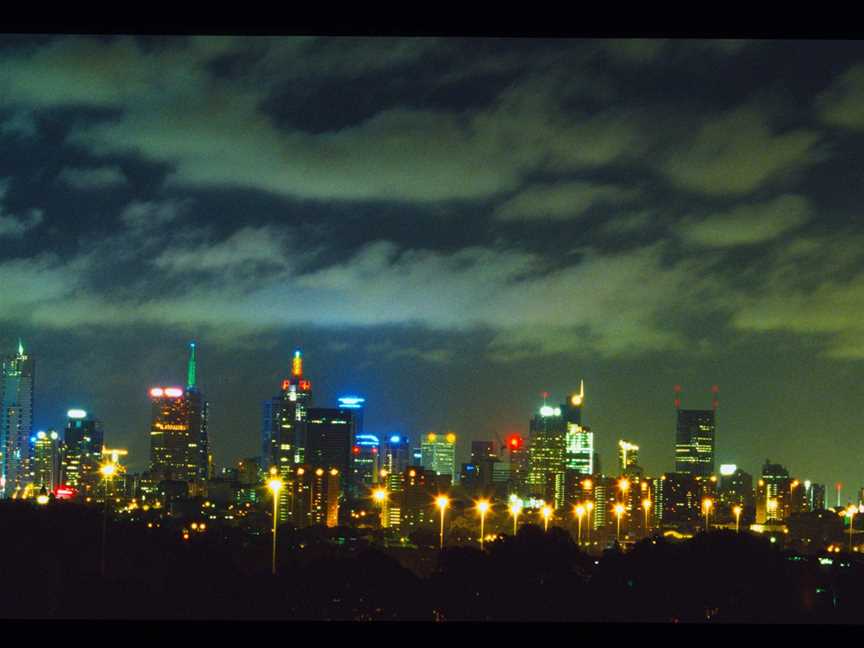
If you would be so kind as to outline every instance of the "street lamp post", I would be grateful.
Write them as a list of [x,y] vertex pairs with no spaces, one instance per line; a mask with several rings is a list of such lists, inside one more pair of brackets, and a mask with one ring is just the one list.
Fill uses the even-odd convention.
[[852,549],[853,543],[852,539],[853,529],[854,516],[856,512],[856,508],[850,505],[846,512],[849,519],[849,552],[852,553]]
[[706,534],[709,530],[709,517],[711,509],[713,505],[713,501],[709,498],[705,498],[702,503],[703,507],[703,512],[705,516],[705,528]]
[[586,520],[587,524],[586,540],[586,544],[590,547],[590,534],[593,522],[592,514],[594,506],[594,502],[589,500],[585,504],[587,512],[587,516]]
[[440,537],[439,548],[443,550],[444,542],[444,521],[445,511],[449,504],[449,497],[441,495],[436,498],[436,504],[440,512]]
[[479,500],[476,505],[477,510],[480,516],[480,548],[483,549],[484,545],[485,521],[485,516],[490,508],[490,503],[486,500]]
[[733,507],[733,512],[736,518],[736,533],[739,533],[740,523],[740,517],[742,512],[742,508],[739,504]]
[[100,569],[101,575],[104,579],[106,572],[106,551],[107,529],[107,524],[109,501],[108,485],[109,481],[116,471],[116,466],[112,463],[105,463],[100,468],[100,472],[104,478],[105,490],[105,505],[103,517],[101,562]]
[[276,548],[277,536],[278,514],[279,494],[284,485],[281,479],[275,477],[275,469],[270,471],[273,476],[267,483],[268,488],[272,492],[274,505],[273,514],[273,524],[272,559],[271,570],[274,577],[276,574]]
[[548,523],[553,511],[551,507],[547,505],[542,507],[541,512],[543,516],[544,520],[544,532],[548,531]]
[[620,528],[621,518],[624,512],[625,508],[623,504],[617,503],[614,508],[614,511],[616,515],[617,521],[616,540],[620,542]]
[[513,518],[513,532],[514,538],[517,533],[518,519],[521,512],[522,506],[520,502],[516,501],[510,504],[509,510]]
[[650,499],[646,498],[642,500],[642,507],[644,511],[645,519],[645,534],[647,538],[649,529],[649,520],[648,516],[652,503]]
[[577,545],[581,546],[581,533],[582,519],[585,514],[585,507],[580,504],[575,507],[574,511],[578,521]]

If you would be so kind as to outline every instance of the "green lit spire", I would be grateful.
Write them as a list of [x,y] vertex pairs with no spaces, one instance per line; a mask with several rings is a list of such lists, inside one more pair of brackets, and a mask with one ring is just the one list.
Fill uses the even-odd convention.
[[18,353],[19,356],[23,356],[24,352],[23,343],[20,337],[19,336]]
[[188,364],[188,369],[187,388],[196,388],[196,358],[195,354],[196,348],[196,344],[194,341],[189,343],[190,352]]

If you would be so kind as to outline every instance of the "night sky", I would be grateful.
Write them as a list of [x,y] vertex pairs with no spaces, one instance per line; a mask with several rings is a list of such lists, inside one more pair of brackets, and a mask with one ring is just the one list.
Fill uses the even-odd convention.
[[480,39],[7,37],[0,41],[0,345],[11,354],[20,335],[36,360],[36,428],[61,427],[68,407],[83,407],[104,421],[108,446],[129,447],[131,469],[145,469],[149,458],[149,386],[184,383],[187,341],[199,342],[199,382],[211,404],[211,443],[218,466],[260,453],[261,402],[277,393],[295,347],[303,349],[318,406],[350,391],[367,397],[366,429],[374,433],[455,431],[466,462],[468,440],[526,431],[545,390],[558,402],[586,380],[585,422],[595,431],[605,472],[615,472],[617,439],[639,443],[644,466],[652,474],[674,469],[674,384],[683,385],[683,407],[710,408],[712,384],[720,385],[716,458],[756,474],[767,457],[802,478],[856,489],[864,484],[861,403],[864,350],[864,44],[852,42]]

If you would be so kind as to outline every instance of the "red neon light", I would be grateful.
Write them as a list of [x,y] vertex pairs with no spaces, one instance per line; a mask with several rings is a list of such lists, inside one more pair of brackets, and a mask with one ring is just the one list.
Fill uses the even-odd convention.
[[77,490],[70,486],[59,486],[54,490],[55,498],[60,499],[70,499],[74,498],[77,493]]
[[310,391],[311,389],[311,382],[308,380],[300,380],[299,383],[299,387],[301,391]]
[[358,446],[353,446],[352,450],[353,454],[359,454],[360,452],[360,447]]
[[372,454],[377,454],[378,450],[376,447],[373,447],[371,450]]
[[290,380],[288,379],[286,379],[282,381],[282,390],[286,390],[289,389],[290,384]]
[[512,434],[507,439],[507,446],[512,450],[517,450],[521,448],[524,442],[521,436],[517,434]]

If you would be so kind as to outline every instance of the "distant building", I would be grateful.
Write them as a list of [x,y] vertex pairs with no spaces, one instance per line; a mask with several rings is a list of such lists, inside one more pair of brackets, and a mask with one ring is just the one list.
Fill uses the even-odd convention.
[[329,470],[335,468],[343,476],[352,475],[352,444],[355,437],[355,413],[359,410],[339,407],[341,408],[311,408],[307,411],[306,428],[306,446],[305,455],[307,464]]
[[424,469],[432,471],[438,476],[449,475],[454,482],[459,477],[456,468],[456,435],[452,433],[444,434],[429,433],[421,442],[421,464]]
[[664,474],[661,479],[661,502],[662,506],[661,521],[664,528],[678,529],[698,524],[701,514],[702,501],[706,494],[703,481],[696,475],[685,473],[676,472]]
[[557,508],[564,505],[564,480],[567,426],[567,422],[562,413],[563,408],[544,405],[530,421],[529,436],[529,462],[527,480],[528,491],[531,496],[542,498]]
[[380,480],[380,439],[375,435],[365,433],[354,435],[354,443],[351,449],[351,477],[349,481],[349,487],[350,496],[356,499],[367,497],[375,484]]
[[565,447],[565,467],[584,475],[592,475],[599,472],[599,466],[596,460],[597,455],[594,443],[594,433],[582,424],[582,410],[585,403],[584,381],[580,381],[580,392],[572,394],[568,397],[567,401],[561,408],[566,428]]
[[825,509],[825,494],[826,490],[824,484],[813,483],[809,482],[805,482],[805,490],[809,511],[819,511]]
[[189,422],[189,431],[190,443],[195,443],[195,460],[196,466],[194,481],[201,485],[205,484],[210,474],[210,464],[209,441],[207,426],[208,420],[208,404],[197,384],[197,373],[196,342],[189,342],[189,357],[187,367],[187,384],[185,396],[187,403]]
[[401,474],[412,461],[410,441],[405,435],[393,434],[384,439],[380,468],[387,471],[388,474]]
[[434,506],[434,498],[439,492],[437,477],[433,471],[425,469],[420,466],[410,466],[405,469],[401,500],[399,504],[401,511],[400,528],[402,532],[406,534],[418,528],[430,525],[434,522],[437,511]]
[[510,471],[510,489],[512,493],[521,494],[527,494],[527,480],[529,469],[529,454],[527,445],[523,437],[517,434],[511,434],[505,439],[505,443],[509,457]]
[[71,486],[80,491],[84,490],[85,483],[92,481],[98,481],[98,474],[104,443],[104,435],[100,421],[90,417],[86,411],[81,409],[70,409],[67,413],[67,422],[64,431],[60,481],[63,485]]
[[625,440],[619,440],[618,445],[618,454],[619,474],[626,476],[638,476],[642,474],[642,469],[639,463],[639,446]]
[[37,432],[35,436],[31,438],[32,444],[32,475],[33,483],[36,488],[44,487],[49,491],[53,491],[60,483],[60,475],[62,452],[62,440],[59,434],[54,430]]
[[18,354],[2,358],[2,383],[0,383],[0,421],[0,497],[11,497],[17,490],[21,492],[30,481],[30,440],[32,433],[34,386],[34,359],[24,351],[23,344],[19,339]]
[[715,443],[715,410],[677,410],[676,442],[675,449],[676,472],[682,474],[696,475],[707,477],[714,473],[715,465],[714,453]]
[[723,505],[730,516],[734,506],[741,506],[743,510],[741,518],[743,522],[749,522],[755,518],[755,501],[752,475],[735,466],[721,466],[718,487],[719,503]]
[[151,441],[150,472],[153,483],[157,485],[162,481],[180,481],[188,483],[196,481],[199,473],[199,462],[198,439],[191,427],[190,412],[190,401],[181,387],[158,387],[150,388],[151,411],[150,437]]
[[792,486],[793,480],[785,467],[779,464],[772,464],[767,458],[762,468],[762,473],[756,489],[756,523],[763,524],[772,520],[782,521],[791,515]]

